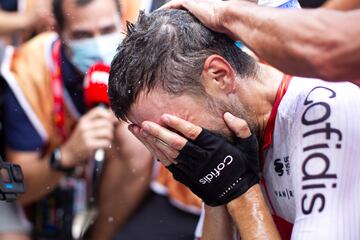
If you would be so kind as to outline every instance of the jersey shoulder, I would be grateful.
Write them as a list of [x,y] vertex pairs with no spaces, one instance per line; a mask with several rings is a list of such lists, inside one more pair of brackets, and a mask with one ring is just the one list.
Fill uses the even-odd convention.
[[[338,83],[328,82],[318,79],[294,77],[290,83],[286,93],[281,102],[278,111],[279,117],[285,118],[289,121],[294,121],[300,118],[302,123],[306,125],[320,121],[323,118],[331,117],[339,117],[339,115],[334,116],[330,113],[336,110],[337,114],[342,113],[351,112],[355,116],[360,115],[360,91],[359,87],[349,82],[336,82]],[[316,120],[317,117],[321,119]]]

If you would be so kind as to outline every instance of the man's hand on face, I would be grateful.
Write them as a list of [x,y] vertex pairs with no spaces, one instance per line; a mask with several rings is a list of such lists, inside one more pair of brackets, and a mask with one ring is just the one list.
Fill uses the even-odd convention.
[[152,153],[159,160],[173,173],[174,178],[188,187],[208,205],[215,206],[225,204],[243,194],[251,187],[259,182],[258,171],[259,154],[257,141],[255,136],[251,134],[246,122],[233,116],[229,113],[224,113],[224,119],[227,125],[235,134],[238,137],[234,143],[230,143],[226,139],[198,126],[172,115],[164,114],[160,120],[170,128],[178,132],[178,134],[157,124],[149,121],[144,121],[140,127],[135,125],[130,125],[129,129]]
[[62,166],[70,168],[87,162],[95,152],[98,149],[102,148],[106,149],[111,145],[114,135],[114,125],[117,120],[114,116],[110,110],[98,107],[91,110],[80,119],[76,127],[70,136],[67,142],[61,147],[62,157]]

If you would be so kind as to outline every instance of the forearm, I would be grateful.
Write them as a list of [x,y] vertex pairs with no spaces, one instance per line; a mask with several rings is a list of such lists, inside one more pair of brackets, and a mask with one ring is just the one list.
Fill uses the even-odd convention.
[[0,35],[3,34],[7,34],[16,31],[26,29],[29,24],[29,23],[25,15],[26,14],[13,13],[9,13],[4,11],[0,11]]
[[10,161],[19,164],[23,170],[25,187],[25,193],[18,198],[18,202],[25,205],[33,202],[45,196],[51,192],[57,185],[63,174],[52,170],[49,164],[49,156],[42,157],[41,159],[38,153],[33,153],[13,151],[8,150],[6,154],[7,158]]
[[[91,239],[111,239],[125,224],[144,199],[149,190],[153,161],[152,157],[145,147],[141,145],[130,134],[127,129],[127,125],[123,124],[119,124],[116,131],[116,139],[112,145],[113,147],[107,151],[107,158],[104,167],[98,197],[99,214],[92,230]],[[109,219],[113,220],[109,225]]]
[[280,239],[279,233],[273,221],[271,214],[266,205],[265,201],[258,183],[251,188],[243,195],[228,203],[227,206],[229,212],[236,224],[241,236],[241,239],[247,240],[252,239]]
[[249,2],[236,0],[231,0],[223,8],[219,10],[219,16],[225,32],[245,43],[261,59],[282,71],[294,75],[308,77],[317,77],[329,80],[354,79],[360,75],[360,41],[354,41],[360,33],[360,27],[358,23],[360,15],[360,11],[356,11],[345,13],[324,9],[309,10],[293,9],[280,9],[261,7]]
[[91,239],[112,239],[116,233],[120,231],[144,199],[149,190],[150,171],[137,170],[131,169],[125,161],[122,162],[123,159],[117,159],[117,161],[111,161],[110,163],[106,163],[99,191],[98,203],[99,213],[92,230]]
[[233,223],[231,218],[229,214],[224,206],[212,207],[205,205],[205,217],[203,229],[203,233],[201,239],[204,240],[216,240],[220,239],[225,240],[233,240],[234,232]]

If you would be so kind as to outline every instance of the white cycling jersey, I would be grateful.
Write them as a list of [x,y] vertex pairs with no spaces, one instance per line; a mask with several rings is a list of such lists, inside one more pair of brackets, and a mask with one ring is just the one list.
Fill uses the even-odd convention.
[[263,177],[261,183],[264,195],[283,239],[315,239],[319,240],[346,239],[360,240],[360,122],[360,91],[358,87],[350,83],[331,83],[315,79],[309,79],[293,77],[286,90],[286,81],[283,82],[274,105],[273,111],[266,128],[264,139],[262,170]]

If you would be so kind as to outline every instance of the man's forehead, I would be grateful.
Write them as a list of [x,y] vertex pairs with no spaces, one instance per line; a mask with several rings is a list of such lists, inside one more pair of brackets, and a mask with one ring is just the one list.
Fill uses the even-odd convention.
[[159,91],[152,91],[148,92],[142,91],[139,95],[136,100],[131,106],[128,115],[128,119],[133,123],[139,125],[144,121],[151,121],[160,124],[160,119],[161,115],[165,113],[166,109],[164,104],[168,99],[164,94]]
[[203,119],[205,113],[208,112],[205,106],[194,97],[186,94],[180,95],[180,96],[169,94],[161,90],[157,91],[152,90],[148,93],[140,93],[136,101],[132,105],[127,116],[129,120],[133,123],[140,126],[143,121],[151,121],[163,126],[166,126],[161,120],[161,116],[164,114],[169,114],[174,115],[183,119],[191,122],[195,124],[199,123],[199,119]]
[[185,120],[197,115],[197,109],[192,98],[185,94],[179,96],[170,94],[162,90],[157,90],[155,89],[149,92],[144,92],[140,93],[136,101],[130,108],[128,115],[128,119],[135,124],[140,125],[144,121],[150,121],[154,122],[163,126],[164,125],[161,121],[161,116],[164,114],[169,114],[177,116]]

